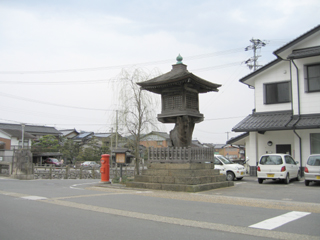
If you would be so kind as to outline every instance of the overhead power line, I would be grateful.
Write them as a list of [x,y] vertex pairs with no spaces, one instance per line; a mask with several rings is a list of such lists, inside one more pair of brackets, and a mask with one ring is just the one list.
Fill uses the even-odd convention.
[[102,111],[113,111],[115,110],[106,109],[102,109],[88,108],[72,106],[65,105],[53,103],[41,101],[27,98],[16,96],[13,95],[0,92],[0,95],[6,97],[16,99],[32,102],[42,104],[55,106],[68,108],[79,109],[85,110]]
[[[172,59],[165,59],[167,60],[162,60],[154,61],[139,63],[120,65],[101,67],[88,68],[74,69],[69,69],[51,70],[47,70],[25,71],[0,71],[0,74],[42,74],[63,73],[78,72],[99,71],[105,70],[118,69],[125,68],[135,66],[146,66],[151,65],[162,64],[170,62],[172,62]],[[238,48],[234,49],[222,51],[212,53],[197,55],[186,57],[183,58],[186,60],[193,60],[205,58],[218,56],[228,54],[230,54],[243,51],[243,49],[241,48]]]

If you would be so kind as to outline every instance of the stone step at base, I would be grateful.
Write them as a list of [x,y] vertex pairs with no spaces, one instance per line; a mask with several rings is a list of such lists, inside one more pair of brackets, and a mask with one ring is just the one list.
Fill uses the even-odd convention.
[[180,176],[175,176],[177,175],[171,176],[165,176],[157,175],[153,176],[147,175],[136,175],[134,179],[135,182],[143,182],[154,183],[175,184],[183,184],[190,185],[201,184],[217,182],[222,182],[226,180],[226,179],[225,175],[210,175],[198,177]]
[[173,184],[157,183],[137,182],[129,182],[125,185],[128,187],[135,188],[142,188],[158,190],[174,191],[189,192],[196,192],[205,191],[213,189],[227,187],[234,186],[234,182],[228,181],[222,181],[224,182],[219,182],[200,184],[193,185],[181,184]]

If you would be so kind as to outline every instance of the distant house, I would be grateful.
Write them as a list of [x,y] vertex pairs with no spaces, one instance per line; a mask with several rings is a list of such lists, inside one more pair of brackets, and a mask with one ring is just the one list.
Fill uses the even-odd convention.
[[[61,132],[56,129],[53,127],[42,126],[30,125],[25,125],[24,130],[25,132],[30,134],[34,136],[37,140],[38,139],[43,136],[48,135],[52,135],[57,137],[61,135]],[[20,124],[14,124],[4,123],[0,123],[0,129],[3,130],[18,130],[22,131],[22,125]]]
[[[14,129],[0,129],[0,150],[10,150],[22,148],[22,130]],[[26,132],[24,132],[24,142],[23,147],[26,148],[30,149],[32,141],[32,139],[37,139],[34,136]]]
[[74,142],[76,142],[80,144],[80,145],[84,145],[91,140],[94,135],[94,132],[87,132],[81,131],[79,134],[72,138]]
[[[12,162],[13,161],[14,151],[16,149],[21,149],[22,147],[22,132],[21,130],[17,130],[7,129],[6,130],[0,129],[0,161],[8,162]],[[23,137],[24,141],[23,147],[29,149],[31,148],[31,141],[36,138],[32,135],[25,132]]]
[[295,160],[300,162],[301,172],[305,164],[307,159],[310,154],[320,153],[320,39],[320,25],[314,28],[285,45],[274,52],[277,59],[239,80],[242,83],[247,85],[255,91],[255,97],[254,102],[255,108],[253,112],[231,129],[235,132],[243,132],[243,134],[228,141],[229,144],[244,144],[246,147],[246,155],[249,159],[249,165],[255,167],[258,160],[261,155],[267,153],[288,153],[292,155]]
[[156,148],[163,147],[168,147],[168,143],[170,140],[169,134],[168,134],[164,132],[159,132],[153,131],[141,137],[140,141],[140,145],[142,145],[146,147],[147,148],[152,147]]
[[227,144],[213,144],[215,155],[221,155],[231,160],[244,160],[245,156],[244,152],[245,154],[244,146],[239,146]]
[[65,129],[63,130],[58,130],[61,132],[62,136],[68,139],[70,139],[75,138],[78,134],[79,136],[79,132],[75,130],[77,129]]
[[[54,136],[58,138],[62,134],[58,130],[53,127],[41,126],[29,125],[25,125],[23,128],[21,124],[0,123],[0,137],[0,141],[5,143],[4,146],[5,152],[1,152],[7,156],[13,156],[14,152],[13,151],[22,148],[22,131],[24,131],[24,148],[31,148],[31,141],[37,141],[42,137],[46,135],[50,135]],[[61,156],[61,153],[55,152],[49,152],[37,151],[33,153],[33,163],[40,163],[43,157],[57,157]],[[8,148],[10,144],[10,149]],[[1,145],[0,148],[1,150]]]

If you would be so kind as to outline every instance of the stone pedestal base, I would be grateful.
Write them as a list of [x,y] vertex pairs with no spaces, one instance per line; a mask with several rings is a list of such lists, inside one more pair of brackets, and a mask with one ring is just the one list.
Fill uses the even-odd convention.
[[33,180],[34,178],[34,174],[16,174],[11,176],[13,177],[11,178],[22,180]]
[[143,170],[141,175],[135,176],[134,181],[126,183],[126,187],[143,188],[161,190],[175,191],[190,192],[196,192],[210,190],[212,189],[225,187],[234,186],[234,183],[226,181],[225,175],[220,175],[219,170],[214,169],[214,164],[210,163],[151,163],[147,170]]

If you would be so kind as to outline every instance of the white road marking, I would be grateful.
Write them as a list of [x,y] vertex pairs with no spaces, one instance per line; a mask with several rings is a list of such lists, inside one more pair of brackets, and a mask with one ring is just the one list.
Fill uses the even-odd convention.
[[270,230],[274,229],[292,221],[293,221],[308,215],[312,213],[308,212],[305,212],[293,211],[288,213],[272,218],[271,218],[253,225],[249,226],[250,228],[254,228]]
[[91,182],[89,183],[75,184],[69,187],[72,189],[84,190],[86,189],[80,188],[75,187],[78,186],[90,184],[96,184],[101,182]]
[[21,197],[21,198],[29,200],[47,200],[47,198],[46,197],[36,196],[24,196],[26,197]]

